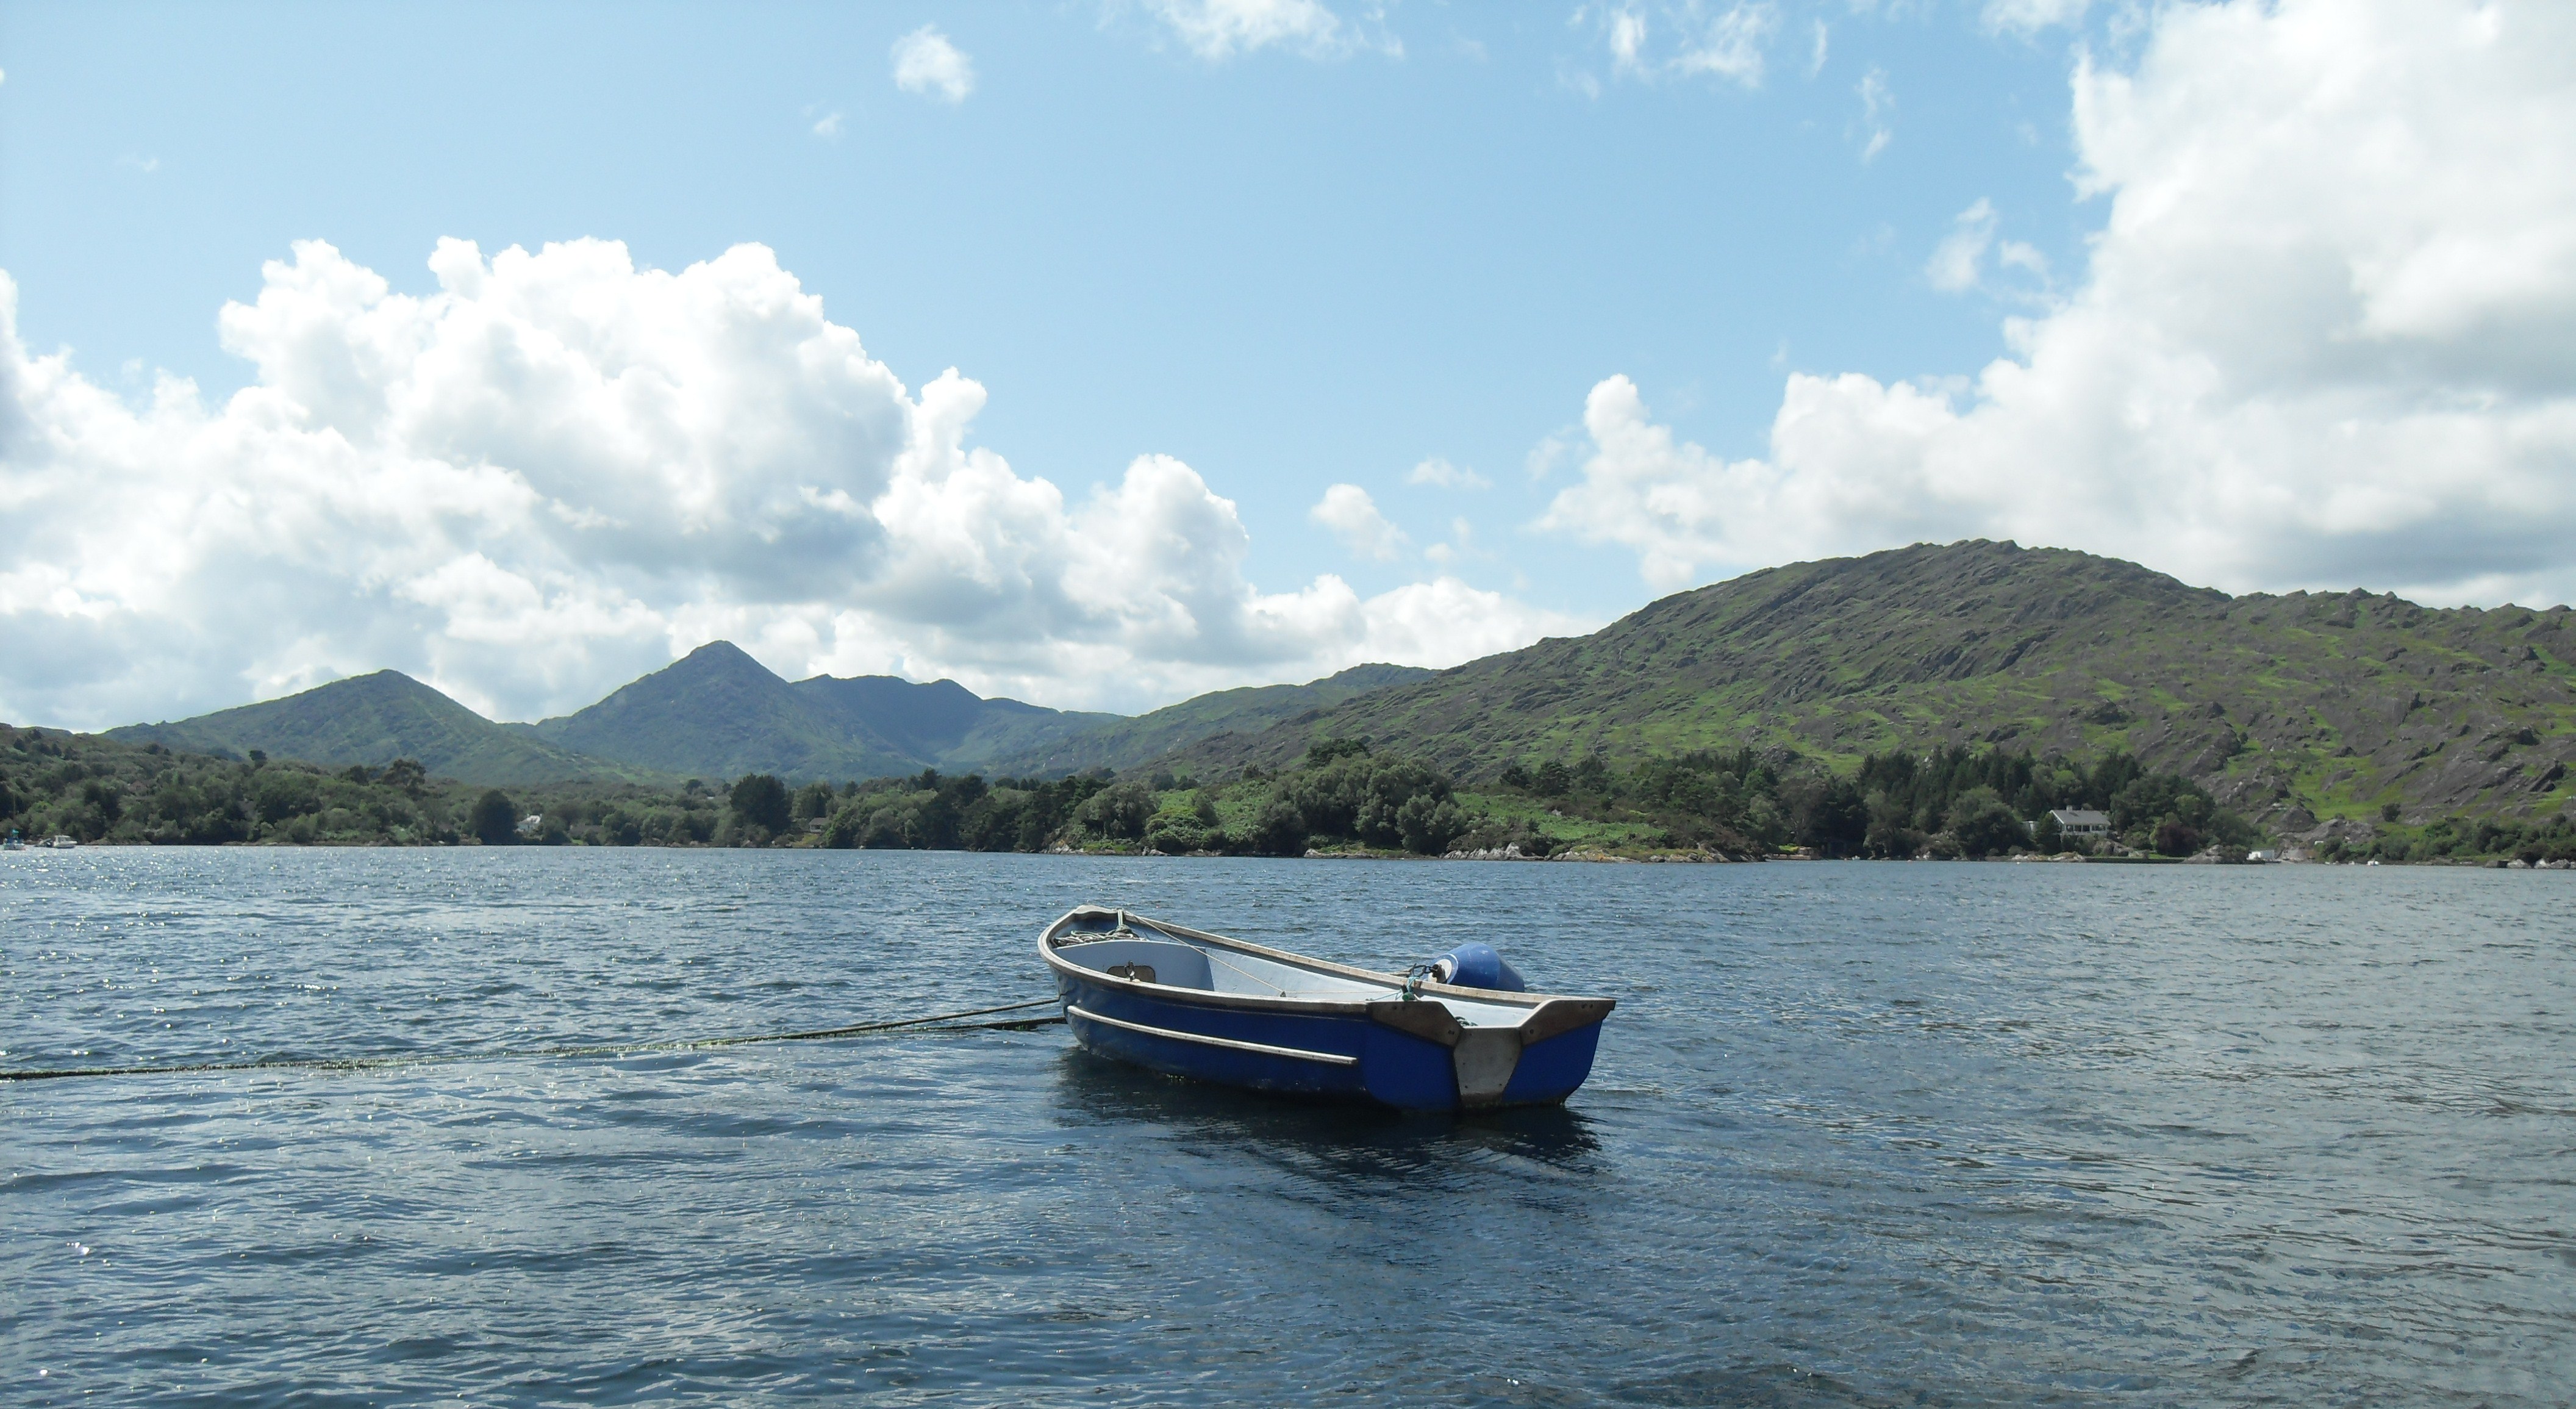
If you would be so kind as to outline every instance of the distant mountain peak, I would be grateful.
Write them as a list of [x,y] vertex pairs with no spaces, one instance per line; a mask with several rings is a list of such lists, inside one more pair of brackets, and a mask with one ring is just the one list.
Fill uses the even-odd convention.
[[702,644],[668,666],[643,678],[677,673],[687,676],[706,674],[734,676],[760,676],[785,684],[784,680],[754,657],[729,641],[719,639]]
[[292,695],[174,722],[107,730],[108,737],[239,758],[255,749],[272,757],[335,766],[358,763],[377,767],[404,756],[418,760],[433,774],[473,782],[514,783],[588,777],[643,777],[640,770],[572,752],[493,723],[440,691],[397,670],[387,669],[333,681]]
[[670,772],[712,778],[770,771],[793,779],[830,781],[913,772],[927,765],[955,771],[978,766],[998,752],[1093,727],[1102,718],[980,698],[952,679],[922,684],[891,676],[815,677],[790,684],[733,643],[713,640],[576,713],[525,727],[564,747]]

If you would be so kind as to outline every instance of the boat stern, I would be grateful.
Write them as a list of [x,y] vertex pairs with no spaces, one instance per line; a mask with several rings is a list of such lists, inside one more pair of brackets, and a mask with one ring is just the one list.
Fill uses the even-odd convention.
[[1439,998],[1382,1000],[1368,1005],[1370,1018],[1382,1033],[1373,1033],[1363,1074],[1371,1096],[1398,1108],[1475,1110],[1562,1102],[1588,1078],[1602,1021],[1616,1004],[1609,999],[1547,998],[1513,1024],[1466,1024]]

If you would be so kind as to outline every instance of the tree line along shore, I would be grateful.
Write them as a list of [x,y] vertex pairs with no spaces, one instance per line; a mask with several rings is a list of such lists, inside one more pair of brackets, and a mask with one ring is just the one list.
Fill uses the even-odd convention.
[[[86,844],[760,846],[1189,855],[1378,855],[1745,860],[1784,856],[1965,859],[2092,852],[2128,857],[2240,859],[2268,839],[2189,780],[2116,752],[2085,760],[1966,746],[1868,756],[1847,773],[1786,750],[1697,751],[1615,765],[1596,755],[1507,765],[1496,779],[1467,788],[1433,764],[1354,739],[1320,739],[1290,766],[1219,781],[1098,771],[1046,780],[937,773],[799,786],[768,772],[664,788],[584,781],[499,789],[435,778],[411,759],[333,769],[258,755],[239,761],[55,730],[0,726],[0,828],[38,842],[60,834]],[[2563,816],[2539,825],[2459,817],[2385,828],[2354,845],[2328,838],[2314,859],[2395,862],[2576,861],[2576,826]],[[2104,812],[2111,835],[2098,845],[2058,836],[2050,815],[2061,808]]]

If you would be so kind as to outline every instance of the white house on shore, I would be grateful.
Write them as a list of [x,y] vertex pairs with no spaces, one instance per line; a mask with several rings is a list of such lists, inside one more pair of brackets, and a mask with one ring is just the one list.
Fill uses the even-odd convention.
[[2098,842],[2108,838],[2110,831],[2110,819],[2103,812],[2080,809],[2054,809],[2047,815],[2055,821],[2062,838],[2070,842],[2080,840]]

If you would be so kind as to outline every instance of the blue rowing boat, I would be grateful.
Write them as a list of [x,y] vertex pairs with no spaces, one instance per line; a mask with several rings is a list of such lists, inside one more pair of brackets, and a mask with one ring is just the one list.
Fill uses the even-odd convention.
[[1615,1000],[1533,993],[1490,946],[1474,942],[1401,976],[1310,958],[1104,907],[1081,905],[1049,925],[1039,939],[1041,956],[1056,978],[1070,1030],[1083,1047],[1097,1054],[1177,1076],[1277,1093],[1372,1102],[1405,1110],[1472,1110],[1562,1102],[1588,1078],[1602,1022]]

